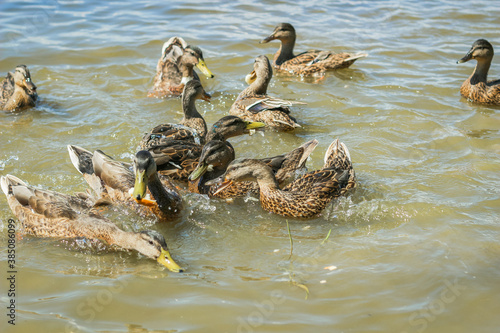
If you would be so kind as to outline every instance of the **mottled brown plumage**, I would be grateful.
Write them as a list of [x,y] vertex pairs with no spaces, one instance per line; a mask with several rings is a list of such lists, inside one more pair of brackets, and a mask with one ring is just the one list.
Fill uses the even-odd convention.
[[126,232],[120,229],[112,222],[97,213],[87,199],[82,196],[73,196],[47,190],[42,190],[27,185],[16,177],[8,175],[0,177],[0,185],[7,198],[8,203],[13,213],[21,223],[23,233],[39,237],[68,238],[77,238],[98,239],[111,245],[115,245],[125,249],[135,250],[146,256],[154,259],[172,271],[179,272],[184,271],[172,260],[164,238],[160,233],[150,230],[139,232]]
[[[190,177],[189,188],[191,192],[207,194],[211,197],[215,197],[225,199],[245,196],[249,194],[258,195],[259,189],[257,182],[253,181],[249,181],[235,182],[219,191],[219,184],[207,185],[207,182],[215,179],[221,175],[226,171],[227,167],[235,158],[234,149],[227,147],[220,141],[211,141],[204,147],[198,164],[195,170]],[[259,159],[262,162],[269,166],[273,172],[280,186],[295,176],[296,172],[305,168],[305,163],[312,152],[318,144],[318,140],[311,140],[288,153],[272,157]]]
[[349,174],[349,178],[346,187],[342,189],[342,194],[355,188],[356,186],[356,177],[354,169],[352,163],[349,151],[345,144],[337,139],[331,143],[326,152],[324,158],[324,164],[323,169],[328,168],[334,168],[340,170],[347,170]]
[[306,104],[304,103],[284,100],[267,95],[267,89],[272,76],[272,68],[267,57],[262,55],[255,59],[253,71],[247,76],[246,81],[250,85],[241,92],[231,107],[229,113],[247,120],[263,122],[269,127],[278,131],[290,131],[300,126],[290,114],[290,106],[294,104]]
[[[328,167],[308,173],[281,189],[271,168],[264,163],[254,159],[235,159],[228,167],[226,172],[216,180],[208,182],[209,186],[215,183],[220,183],[219,189],[223,189],[228,186],[233,182],[256,180],[260,189],[260,201],[263,208],[277,214],[289,217],[311,218],[321,213],[322,211],[331,200],[345,193],[345,188],[349,185],[350,178],[353,173],[349,170],[338,169],[333,166]],[[336,155],[350,156],[348,152]],[[337,145],[338,148],[342,149],[346,146]],[[330,163],[335,166],[338,163]],[[339,161],[339,165],[344,164]]]
[[328,70],[347,68],[354,63],[354,61],[362,57],[366,57],[367,53],[358,53],[354,54],[346,53],[336,53],[329,51],[310,50],[294,56],[293,51],[296,39],[296,33],[294,27],[288,23],[282,23],[275,27],[271,35],[261,41],[262,44],[277,39],[281,41],[281,46],[274,56],[273,63],[275,69],[280,72],[306,76],[316,74],[322,74]]
[[474,42],[470,50],[464,57],[457,61],[457,63],[461,63],[466,62],[472,59],[476,59],[477,63],[473,73],[462,85],[460,91],[461,95],[472,102],[484,104],[496,105],[500,105],[500,79],[496,80],[488,81],[487,78],[488,73],[494,54],[493,46],[487,41],[483,39],[479,39]]
[[[150,153],[146,151],[139,151],[136,155],[132,165],[117,161],[98,150],[93,153],[80,147],[68,145],[68,149],[72,163],[75,167],[84,177],[99,198],[108,198],[114,202],[126,203],[142,214],[154,213],[162,221],[175,219],[180,215],[183,206],[181,197],[176,188],[167,177],[160,177],[157,172],[156,165]],[[146,199],[146,189],[154,200]]]
[[[173,179],[183,181],[187,181],[190,174],[195,169],[202,151],[203,146],[194,142],[185,140],[165,140],[161,144],[153,145],[147,149],[152,155],[155,160],[158,170],[162,174],[167,175]],[[231,137],[249,133],[253,129],[262,128],[265,124],[258,122],[245,121],[239,117],[233,116],[225,116],[217,121],[208,132],[206,138],[207,142],[214,140],[219,140],[224,141]]]
[[36,90],[37,89],[36,85],[32,82],[29,69],[24,65],[20,65],[15,68],[14,73],[9,72],[4,80],[0,83],[0,110],[9,111],[19,111],[26,107],[35,106],[38,96]]
[[214,76],[206,66],[201,49],[195,46],[187,45],[185,41],[179,37],[173,37],[162,46],[162,55],[158,62],[153,87],[148,93],[148,97],[157,97],[159,98],[173,96],[178,96],[182,94],[185,84],[191,80],[195,80],[200,81],[198,75],[193,71],[194,66],[198,67],[207,77],[213,78]]
[[209,101],[211,97],[205,91],[199,81],[192,80],[185,85],[182,97],[182,108],[184,116],[179,124],[163,124],[156,126],[150,131],[144,135],[139,145],[143,149],[148,149],[165,143],[172,140],[180,140],[191,141],[200,144],[204,144],[207,131],[206,123],[203,117],[196,108],[196,100],[201,99]]

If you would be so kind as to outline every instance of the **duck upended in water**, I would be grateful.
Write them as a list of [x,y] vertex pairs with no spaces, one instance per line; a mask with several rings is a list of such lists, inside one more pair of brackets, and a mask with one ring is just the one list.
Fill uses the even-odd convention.
[[305,104],[305,103],[280,99],[267,95],[267,89],[273,74],[271,66],[267,57],[262,55],[255,59],[253,71],[246,77],[246,81],[250,85],[241,92],[231,107],[229,113],[247,120],[263,122],[269,127],[279,131],[291,131],[300,126],[290,114],[290,106],[294,104]]
[[195,46],[189,45],[180,37],[173,37],[162,46],[162,55],[158,62],[153,87],[148,93],[148,97],[160,97],[177,96],[181,95],[185,84],[192,80],[200,81],[198,75],[193,70],[195,65],[203,74],[212,79],[214,76],[205,63],[201,49]]
[[5,193],[9,205],[13,213],[21,223],[23,232],[34,236],[60,238],[76,238],[83,237],[89,239],[98,239],[111,245],[115,245],[128,250],[135,250],[148,257],[153,258],[173,272],[182,272],[183,270],[171,257],[164,237],[158,232],[151,230],[136,232],[127,232],[120,229],[112,222],[95,212],[92,206],[82,196],[73,196],[47,190],[38,189],[28,185],[15,176],[7,175],[0,178],[1,189]]
[[36,91],[37,87],[32,81],[29,69],[24,65],[20,65],[15,68],[14,73],[9,72],[6,77],[2,82],[0,86],[0,109],[6,111],[17,111],[26,107],[35,106],[38,96]]
[[331,51],[310,50],[294,56],[293,51],[296,39],[296,33],[294,27],[288,23],[280,23],[274,30],[271,35],[261,41],[260,43],[266,43],[277,39],[281,41],[281,46],[274,56],[273,63],[274,67],[279,71],[306,76],[314,74],[321,74],[328,70],[340,69],[350,67],[357,59],[368,56],[366,53],[357,53],[353,54],[347,53],[335,53]]
[[463,63],[475,58],[477,63],[473,73],[462,85],[460,89],[461,95],[470,101],[485,104],[500,105],[500,79],[489,81],[487,79],[488,72],[494,55],[493,47],[486,39],[478,39],[473,44],[471,48],[464,57],[457,61],[457,63]]
[[[355,186],[355,176],[349,153],[346,146],[339,143],[338,138],[330,146],[326,153],[339,157],[342,161],[338,163],[334,162],[335,157],[325,156],[325,165],[319,170],[310,172],[281,189],[275,177],[271,168],[261,161],[253,159],[235,159],[228,167],[225,173],[217,179],[207,182],[207,185],[219,184],[220,191],[234,182],[247,181],[257,181],[260,189],[260,201],[263,208],[277,214],[289,217],[309,218],[319,215],[331,200],[342,195]],[[337,165],[344,165],[340,170]]]

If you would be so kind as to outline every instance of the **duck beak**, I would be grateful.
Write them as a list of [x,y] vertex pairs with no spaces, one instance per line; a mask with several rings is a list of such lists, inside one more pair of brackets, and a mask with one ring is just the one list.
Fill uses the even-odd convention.
[[214,192],[214,195],[216,195],[234,183],[233,182],[232,180],[223,180],[225,181],[221,183],[217,190],[217,191]]
[[200,177],[205,173],[208,167],[208,165],[207,164],[202,162],[201,164],[200,162],[193,172],[189,175],[188,179],[191,181],[197,180]]
[[207,93],[206,92],[204,89],[201,95],[201,99],[205,101],[210,102],[211,100],[211,95]]
[[214,75],[208,68],[204,60],[203,59],[199,59],[198,63],[196,66],[201,72],[209,78],[213,78],[214,76]]
[[210,102],[211,100],[211,95],[205,92],[204,92],[202,96],[202,99],[205,101]]
[[261,131],[262,129],[263,131],[266,124],[261,122],[257,122],[245,121],[246,125],[246,127],[244,131],[245,134],[249,134],[251,135],[255,134],[256,129],[257,130]]
[[132,197],[138,202],[140,202],[146,196],[147,184],[146,175],[146,171],[144,170],[142,171],[137,171],[136,174],[135,182],[132,194]]
[[219,185],[218,189],[214,193],[214,195],[216,195],[223,190],[231,185],[233,182],[234,181],[225,179],[224,175],[204,183],[209,186],[215,185]]
[[276,39],[275,37],[275,33],[273,32],[274,33],[269,36],[265,38],[259,42],[260,44],[267,43],[271,41]]
[[472,59],[473,57],[473,51],[475,51],[471,48],[469,51],[464,57],[457,61],[457,64],[466,62]]
[[245,82],[249,85],[251,84],[256,80],[257,76],[255,70],[250,73],[251,74],[246,75],[245,80]]
[[169,251],[163,248],[162,247],[161,252],[161,253],[157,260],[157,262],[164,266],[168,269],[173,272],[182,272],[184,271],[172,258]]
[[262,122],[256,122],[246,121],[246,129],[248,130],[262,128],[266,126],[266,124]]

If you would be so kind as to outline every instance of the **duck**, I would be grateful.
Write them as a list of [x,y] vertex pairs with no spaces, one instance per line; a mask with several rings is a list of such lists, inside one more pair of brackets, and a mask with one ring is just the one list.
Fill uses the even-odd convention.
[[[159,173],[169,177],[174,180],[184,182],[188,182],[188,177],[196,167],[204,145],[188,140],[170,140],[166,139],[155,145],[150,145],[147,150],[151,153],[157,165]],[[213,140],[218,140],[222,141],[227,145],[231,145],[226,140],[232,137],[247,134],[251,134],[256,130],[262,130],[265,126],[263,122],[247,121],[238,117],[229,115],[223,117],[213,124],[211,128],[207,133],[205,142],[209,142]]]
[[483,104],[496,105],[500,105],[500,79],[488,81],[487,78],[488,73],[494,54],[493,46],[486,39],[478,39],[473,43],[471,48],[466,55],[457,61],[457,63],[463,63],[473,59],[477,60],[477,63],[473,73],[468,79],[464,81],[460,89],[461,95],[471,102]]
[[317,75],[322,75],[328,70],[332,70],[346,68],[350,66],[358,59],[368,55],[361,52],[353,54],[347,53],[336,53],[332,51],[328,51],[312,50],[303,52],[294,56],[294,49],[296,38],[296,33],[294,27],[289,23],[280,23],[275,28],[272,34],[260,41],[260,43],[267,43],[273,40],[281,40],[281,46],[274,56],[273,61],[274,68],[278,71],[302,76]]
[[181,37],[173,37],[163,44],[161,56],[157,64],[156,73],[154,80],[153,87],[148,93],[148,97],[154,97],[158,98],[169,97],[176,97],[181,95],[185,84],[192,80],[201,81],[194,70],[194,65],[204,74],[209,78],[213,78],[214,75],[208,68],[203,57],[203,53],[199,47],[187,44]]
[[[220,141],[215,140],[208,143],[204,146],[198,163],[195,169],[189,177],[189,190],[195,193],[206,194],[210,197],[216,197],[222,199],[230,199],[245,196],[249,194],[254,195],[258,195],[259,189],[257,182],[247,181],[233,183],[220,191],[218,185],[206,185],[207,182],[216,178],[223,174],[226,170],[228,166],[235,158],[234,148],[232,149]],[[280,186],[295,175],[299,171],[305,169],[305,164],[309,156],[316,147],[318,143],[317,139],[313,139],[287,153],[271,157],[258,159],[270,167]]]
[[126,250],[134,250],[149,258],[153,259],[173,272],[183,272],[184,270],[173,260],[163,235],[153,230],[146,230],[138,232],[127,232],[117,227],[113,222],[99,214],[88,202],[82,193],[78,196],[65,194],[53,191],[39,189],[29,185],[13,175],[0,176],[0,186],[7,198],[8,204],[13,213],[20,222],[24,233],[38,237],[57,238],[84,238],[103,241],[110,245],[114,245]]
[[183,118],[179,124],[168,123],[157,125],[144,135],[138,146],[142,149],[148,149],[172,140],[179,140],[190,141],[204,145],[207,133],[207,124],[203,117],[198,111],[196,107],[196,100],[201,99],[206,101],[210,101],[211,96],[207,94],[199,81],[193,80],[187,83],[184,87],[181,100],[182,102]]
[[97,150],[93,153],[81,147],[73,145],[67,145],[71,162],[82,175],[99,199],[108,200],[119,203],[126,203],[142,215],[154,214],[162,221],[169,221],[177,218],[181,213],[183,206],[182,198],[174,184],[168,178],[158,175],[156,164],[150,152],[143,150],[136,153],[132,164],[117,161],[100,150]]
[[[259,198],[262,208],[273,213],[287,217],[300,218],[312,218],[318,216],[330,201],[346,193],[346,189],[354,173],[348,169],[339,169],[334,166],[325,167],[325,165],[320,169],[307,173],[281,189],[271,168],[263,162],[256,159],[239,158],[230,163],[225,173],[219,177],[206,183],[208,185],[219,185],[218,191],[221,191],[235,182],[248,181],[257,181],[260,191]],[[352,166],[349,152],[339,152],[347,147],[334,142],[331,149],[327,150],[327,153],[340,155],[350,158],[344,161]],[[324,159],[330,161],[329,156]]]
[[264,55],[260,55],[255,59],[252,72],[246,76],[246,81],[249,85],[240,93],[230,109],[229,114],[237,116],[247,120],[263,122],[270,128],[277,131],[291,131],[300,126],[294,117],[290,115],[290,107],[294,104],[306,104],[302,102],[284,100],[267,95],[267,89],[273,74],[272,68],[268,58]]
[[26,65],[17,65],[13,73],[9,72],[6,77],[2,82],[0,86],[0,109],[4,111],[19,111],[27,107],[35,107],[38,96],[36,89],[37,89],[31,78],[30,72]]

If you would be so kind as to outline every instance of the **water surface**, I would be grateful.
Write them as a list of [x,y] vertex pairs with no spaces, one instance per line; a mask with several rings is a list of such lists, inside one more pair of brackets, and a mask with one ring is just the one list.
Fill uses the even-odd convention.
[[[129,161],[143,133],[160,122],[176,122],[182,118],[179,99],[146,99],[163,42],[176,35],[201,48],[215,79],[201,78],[207,91],[213,95],[212,103],[197,103],[209,125],[226,114],[238,93],[245,87],[244,76],[251,71],[254,58],[261,54],[272,56],[279,43],[258,44],[280,22],[292,22],[298,33],[296,52],[313,48],[369,53],[369,57],[358,61],[349,69],[331,73],[317,83],[290,77],[274,77],[268,92],[272,95],[308,103],[294,107],[293,112],[303,127],[294,133],[267,132],[263,135],[230,139],[239,157],[262,157],[283,153],[314,138],[320,142],[307,164],[311,170],[320,167],[325,149],[338,136],[349,148],[359,180],[357,193],[330,205],[320,217],[305,221],[288,219],[293,241],[292,257],[286,219],[266,212],[254,200],[237,200],[231,204],[194,194],[185,194],[185,215],[175,223],[159,225],[118,207],[106,214],[125,230],[156,229],[165,235],[174,257],[188,270],[182,274],[171,273],[140,255],[107,248],[81,249],[79,242],[23,237],[17,241],[17,324],[13,328],[2,315],[0,326],[14,332],[106,332],[489,332],[498,331],[500,299],[500,208],[500,108],[471,104],[459,96],[459,86],[472,72],[474,63],[456,64],[477,38],[485,38],[499,49],[499,7],[497,2],[456,1],[259,1],[255,2],[167,1],[104,2],[102,1],[5,1],[0,4],[0,71],[3,75],[20,63],[28,65],[41,97],[37,107],[17,114],[0,113],[0,174],[13,174],[34,185],[67,193],[83,191],[88,187],[69,161],[66,144],[76,144],[89,149],[100,149],[119,159]],[[7,220],[13,217],[5,199],[0,199],[0,240],[7,245]],[[7,304],[6,251],[1,250],[2,309]],[[500,78],[499,59],[494,59],[490,72],[491,78]]]

